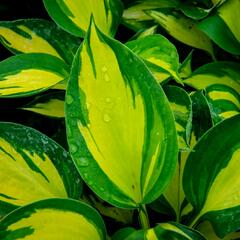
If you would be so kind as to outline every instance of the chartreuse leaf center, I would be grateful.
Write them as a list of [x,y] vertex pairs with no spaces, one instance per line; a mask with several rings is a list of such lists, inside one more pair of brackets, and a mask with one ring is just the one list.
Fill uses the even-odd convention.
[[[172,113],[163,92],[145,66],[133,53],[124,46],[102,34],[92,23],[85,40],[78,52],[74,62],[67,93],[67,103],[66,108],[68,131],[68,138],[71,152],[81,174],[87,183],[103,198],[116,205],[132,207],[137,206],[157,194],[155,188],[162,173],[162,186],[157,189],[165,188],[167,182],[174,169],[177,149],[175,128]],[[171,155],[166,156],[168,146],[172,149]],[[168,157],[170,158],[168,163],[165,162]],[[156,192],[150,196],[151,191]],[[165,172],[168,167],[170,172]]]

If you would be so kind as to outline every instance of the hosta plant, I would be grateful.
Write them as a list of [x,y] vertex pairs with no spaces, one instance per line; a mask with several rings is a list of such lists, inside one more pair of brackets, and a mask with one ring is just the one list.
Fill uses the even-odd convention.
[[[240,239],[240,95],[240,53],[239,0],[170,1],[162,0],[70,0],[43,0],[43,5],[52,20],[29,18],[11,21],[0,21],[0,43],[13,54],[0,61],[0,98],[1,106],[0,139],[0,240],[25,240],[108,239],[119,240],[156,239],[169,240]],[[0,11],[4,11],[7,6],[0,2]]]

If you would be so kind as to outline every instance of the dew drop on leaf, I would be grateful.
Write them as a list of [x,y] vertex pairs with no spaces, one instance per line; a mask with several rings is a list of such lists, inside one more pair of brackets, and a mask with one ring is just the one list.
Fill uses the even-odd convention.
[[86,167],[89,166],[89,162],[88,158],[82,157],[78,158],[76,160],[77,165],[82,167]]
[[71,104],[73,101],[73,99],[71,95],[67,95],[66,98],[66,100],[67,104]]
[[74,144],[70,144],[70,149],[72,153],[76,153],[78,149],[78,147]]
[[106,121],[106,123],[111,121],[111,117],[107,114],[104,114],[103,119],[105,123]]

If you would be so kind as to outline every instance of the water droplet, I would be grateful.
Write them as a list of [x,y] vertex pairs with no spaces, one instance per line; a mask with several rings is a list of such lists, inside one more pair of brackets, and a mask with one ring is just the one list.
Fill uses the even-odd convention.
[[105,99],[106,103],[111,103],[111,99],[109,98],[107,98]]
[[76,159],[76,163],[80,166],[83,167],[87,167],[89,164],[89,162],[88,158],[83,157],[79,157],[81,158]]
[[110,81],[110,78],[108,74],[105,74],[104,77],[105,81],[108,82]]
[[91,180],[89,180],[88,183],[89,186],[93,185],[93,181]]
[[66,158],[68,157],[68,152],[67,151],[63,151],[63,157]]
[[90,109],[91,107],[91,103],[87,102],[86,103],[87,109]]
[[67,104],[71,104],[73,101],[73,99],[71,95],[67,95],[66,98],[66,100]]
[[104,192],[106,190],[102,187],[100,187],[100,191]]
[[102,72],[106,73],[108,70],[106,66],[103,66],[102,68]]
[[88,174],[87,173],[83,173],[83,176],[86,180],[88,178]]
[[156,135],[159,136],[161,134],[158,132],[156,132]]
[[76,153],[78,149],[78,147],[74,144],[70,144],[70,149],[72,153]]
[[111,121],[111,117],[107,114],[104,114],[103,119],[105,122],[110,122]]

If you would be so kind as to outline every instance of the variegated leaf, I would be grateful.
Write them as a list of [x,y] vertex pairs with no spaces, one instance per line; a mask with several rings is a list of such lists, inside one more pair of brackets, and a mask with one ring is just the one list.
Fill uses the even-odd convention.
[[81,179],[68,153],[55,142],[39,132],[33,129],[20,125],[9,123],[0,123],[0,183],[0,215],[6,213],[15,208],[32,202],[40,199],[60,197],[63,198],[79,198],[81,191]]
[[140,230],[136,231],[135,229],[129,228],[123,229],[118,232],[113,236],[113,240],[137,240],[141,239],[148,240],[176,240],[174,239],[181,240],[206,240],[200,233],[196,231],[178,223],[174,222],[169,222],[171,223],[162,223],[153,228],[146,230]]
[[114,35],[120,22],[122,13],[122,4],[120,0],[58,0],[44,0],[45,7],[49,14],[57,24],[61,26],[64,29],[72,34],[83,38],[89,26],[91,14],[93,16],[96,22],[99,27],[105,34],[110,35]]
[[64,93],[58,92],[54,93],[50,93],[39,96],[38,96],[32,101],[23,107],[21,109],[29,111],[43,115],[50,117],[59,118],[63,118],[65,117],[64,110],[64,100],[65,98]]
[[157,34],[148,36],[125,43],[131,50],[143,59],[157,80],[161,82],[169,78],[169,77],[173,77],[177,82],[182,82],[178,74],[178,69],[180,65],[179,62],[179,58],[178,53],[174,45],[167,39],[161,35]]
[[239,156],[240,148],[240,138],[239,134],[240,128],[240,114],[225,120],[211,128],[198,142],[188,157],[183,176],[183,185],[186,196],[188,200],[194,208],[191,226],[194,226],[204,220],[209,220],[212,224],[218,236],[222,238],[228,234],[239,229],[240,223],[240,196],[239,198],[240,178],[237,170],[240,166]]
[[102,34],[92,23],[83,44],[77,54],[73,66],[66,96],[66,109],[68,140],[72,156],[83,178],[94,191],[105,200],[117,206],[128,207],[137,207],[141,204],[150,202],[157,198],[166,187],[175,170],[177,153],[177,142],[174,121],[168,102],[161,88],[141,60],[122,44]]
[[214,84],[207,87],[205,91],[206,92],[206,96],[209,102],[213,119],[215,123],[231,117],[236,115],[240,113],[240,97],[239,93],[232,88],[228,86],[218,84]]
[[175,8],[178,4],[178,0],[170,0],[172,1],[166,0],[160,0],[162,1],[156,0],[139,0],[141,1],[136,1],[129,6],[128,7],[128,8],[124,10],[123,15],[123,23],[130,28],[136,31],[147,28],[151,27],[154,23],[154,19],[150,16],[145,13],[145,11],[150,10],[152,10],[160,8]]
[[0,40],[6,48],[16,54],[23,53],[45,53],[59,58],[69,64],[71,64],[75,53],[80,43],[79,39],[76,38],[62,30],[53,23],[52,22],[40,19],[24,19],[26,20],[8,21],[4,22],[0,22]]
[[193,72],[188,78],[184,80],[184,83],[199,90],[205,89],[207,87],[214,84],[220,85],[224,85],[230,87],[235,90],[235,91],[240,92],[240,64],[233,62],[214,62],[202,66]]
[[179,149],[183,150],[188,148],[189,144],[189,140],[191,132],[192,124],[192,103],[190,98],[185,90],[179,87],[175,86],[170,86],[170,85],[164,87],[165,94],[166,94],[170,103],[170,106],[172,110],[174,115],[176,128],[178,135],[178,143]]
[[68,199],[58,199],[48,199],[36,202],[20,208],[6,216],[5,218],[0,221],[0,239],[9,240],[33,240],[38,239],[51,240],[55,239],[62,240],[72,240],[76,239],[87,240],[102,240],[106,239],[106,232],[104,222],[98,212],[91,207],[81,202]]
[[204,32],[218,45],[225,50],[233,54],[240,55],[240,32],[238,24],[240,21],[239,11],[240,7],[240,0],[230,0],[226,1],[217,9],[216,13],[202,21],[197,27]]
[[0,63],[0,97],[20,97],[32,95],[36,94],[40,92],[45,91],[51,87],[59,83],[68,77],[69,73],[68,72],[69,70],[67,65],[62,61],[56,57],[52,56],[48,54],[38,53],[29,53],[27,54],[23,54],[11,57],[1,62]]
[[197,22],[194,20],[186,17],[182,14],[172,9],[159,9],[157,10],[151,10],[147,12],[150,16],[154,18],[160,25],[162,28],[166,30],[168,34],[180,41],[190,46],[206,51],[211,55],[213,56],[213,51],[212,44],[210,40],[205,33],[204,33],[197,28]]

